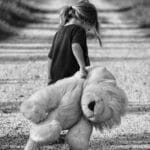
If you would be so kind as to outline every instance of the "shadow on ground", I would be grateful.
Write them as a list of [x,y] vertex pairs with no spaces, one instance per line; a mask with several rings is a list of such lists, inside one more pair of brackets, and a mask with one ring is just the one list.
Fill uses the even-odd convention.
[[[99,148],[102,148],[102,150],[106,149],[110,149],[112,146],[114,150],[117,149],[118,145],[120,148],[120,150],[124,150],[126,149],[125,146],[132,147],[132,145],[136,145],[137,149],[136,147],[135,150],[147,150],[144,148],[138,148],[138,146],[145,145],[145,144],[149,145],[150,143],[149,138],[150,140],[150,133],[143,133],[139,134],[128,134],[118,135],[117,137],[113,138],[95,138],[93,137],[90,142],[90,148],[95,150],[99,150]],[[28,137],[27,135],[19,134],[14,136],[12,135],[8,135],[1,137],[0,136],[1,150],[22,150],[27,141]],[[54,145],[45,147],[44,150],[47,150],[51,148],[56,150],[57,148],[60,149],[61,149],[62,145],[61,147],[62,144],[56,144]],[[134,150],[131,148],[130,148],[130,149]]]
[[[98,150],[98,147],[102,147],[102,149],[120,150],[146,150],[150,149],[146,147],[144,149],[144,145],[150,145],[149,137],[150,139],[150,133],[142,133],[140,134],[127,134],[119,135],[114,138],[104,139],[100,140],[102,139],[94,138],[91,142],[91,147]],[[95,146],[96,144],[96,148]]]

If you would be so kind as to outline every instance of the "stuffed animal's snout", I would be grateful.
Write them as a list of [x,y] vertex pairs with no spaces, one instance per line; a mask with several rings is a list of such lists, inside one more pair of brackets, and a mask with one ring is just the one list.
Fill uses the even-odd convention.
[[83,96],[82,99],[82,104],[81,104],[84,115],[90,120],[93,121],[95,120],[95,116],[96,114],[100,116],[103,112],[104,110],[103,111],[104,107],[103,98],[98,97],[95,95],[91,93],[88,94]]

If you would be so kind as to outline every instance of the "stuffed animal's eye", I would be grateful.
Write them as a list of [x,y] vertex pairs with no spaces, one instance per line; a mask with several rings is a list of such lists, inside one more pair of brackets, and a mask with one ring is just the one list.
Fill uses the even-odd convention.
[[94,111],[95,103],[96,105],[95,101],[93,101],[88,104],[88,108],[92,111]]

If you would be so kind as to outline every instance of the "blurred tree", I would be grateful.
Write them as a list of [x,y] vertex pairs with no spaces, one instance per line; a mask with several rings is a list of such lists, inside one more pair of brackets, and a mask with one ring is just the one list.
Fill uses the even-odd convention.
[[40,22],[42,21],[42,17],[37,14],[40,10],[37,8],[29,5],[31,4],[26,1],[27,0],[21,1],[23,0],[0,0],[0,33],[1,35],[5,34],[9,35],[16,34],[18,29],[20,30],[21,28],[26,26],[29,23],[36,22]]

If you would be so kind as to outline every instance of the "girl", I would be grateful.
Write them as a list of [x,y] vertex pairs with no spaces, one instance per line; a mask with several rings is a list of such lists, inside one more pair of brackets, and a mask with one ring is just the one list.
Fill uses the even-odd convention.
[[88,2],[84,1],[80,1],[73,6],[67,6],[63,8],[60,14],[60,27],[58,31],[56,33],[54,37],[51,49],[48,55],[48,85],[55,82],[60,79],[71,76],[77,71],[80,70],[81,77],[86,77],[87,73],[85,67],[90,65],[88,54],[86,38],[86,32],[92,29],[94,29],[95,33],[101,44],[101,42],[99,34],[99,25],[98,20],[97,11],[94,5]]

